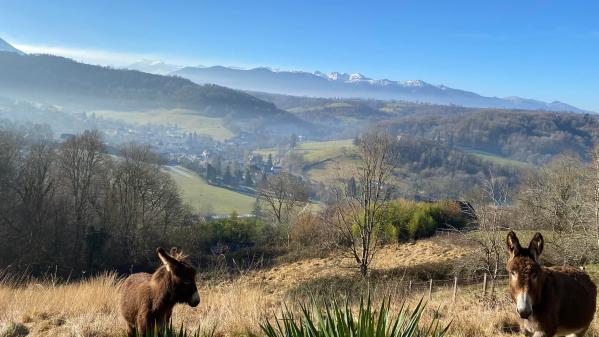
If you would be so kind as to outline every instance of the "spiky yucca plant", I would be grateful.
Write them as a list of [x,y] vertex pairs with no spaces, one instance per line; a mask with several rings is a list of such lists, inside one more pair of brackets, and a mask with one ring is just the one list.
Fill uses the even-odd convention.
[[441,337],[445,336],[449,328],[449,324],[442,328],[438,319],[434,318],[428,326],[421,326],[420,321],[425,305],[421,299],[418,304],[412,311],[403,304],[395,317],[390,312],[390,300],[383,301],[378,312],[374,310],[370,298],[365,302],[361,299],[357,315],[350,309],[348,304],[341,306],[336,302],[331,305],[326,305],[324,310],[319,310],[313,300],[310,307],[301,304],[301,313],[298,320],[287,308],[280,319],[275,319],[274,325],[268,320],[260,325],[267,337]]

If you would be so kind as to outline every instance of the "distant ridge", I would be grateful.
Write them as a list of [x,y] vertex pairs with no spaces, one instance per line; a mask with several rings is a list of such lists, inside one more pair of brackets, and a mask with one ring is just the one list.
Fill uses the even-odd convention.
[[515,109],[538,110],[565,112],[588,113],[587,111],[568,104],[556,101],[550,103],[537,100],[517,97],[507,97],[503,98],[482,96],[473,92],[456,89],[441,85],[433,85],[420,80],[397,81],[385,79],[372,79],[358,73],[349,74],[337,72],[325,73],[317,71],[313,73],[298,71],[276,71],[264,67],[245,70],[220,66],[211,67],[186,67],[173,72],[171,74],[187,78],[199,84],[212,83],[238,89],[292,95],[319,97],[355,98],[370,99],[397,100],[469,107]]
[[199,85],[181,77],[156,75],[132,70],[117,69],[80,63],[66,58],[49,55],[21,55],[17,53],[0,52],[0,89],[6,97],[35,100],[64,106],[65,104],[82,106],[87,109],[98,108],[140,109],[151,108],[183,108],[192,110],[204,115],[216,117],[230,117],[234,120],[245,120],[264,121],[264,125],[273,126],[289,125],[290,129],[297,128],[305,129],[310,127],[309,123],[300,120],[289,112],[279,109],[273,104],[257,98],[244,92],[212,84],[208,85]]
[[24,53],[11,45],[7,42],[1,38],[0,39],[0,52],[12,52],[17,53],[21,55],[24,55]]

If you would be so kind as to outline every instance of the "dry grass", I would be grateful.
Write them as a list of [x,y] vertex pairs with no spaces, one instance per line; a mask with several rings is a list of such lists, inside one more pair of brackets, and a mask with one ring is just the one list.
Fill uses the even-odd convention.
[[[174,324],[178,326],[182,324],[191,329],[200,329],[206,335],[227,336],[260,335],[259,323],[280,310],[284,304],[292,304],[299,298],[307,302],[309,295],[302,296],[290,291],[301,285],[323,279],[321,286],[325,287],[327,279],[345,278],[345,284],[356,284],[361,288],[349,297],[354,299],[367,292],[366,287],[354,269],[349,268],[351,261],[341,257],[333,256],[327,258],[306,260],[283,264],[273,269],[248,273],[230,282],[203,284],[200,289],[202,301],[197,309],[179,304],[174,311]],[[117,309],[119,280],[114,275],[110,274],[88,280],[66,284],[56,284],[51,282],[31,283],[17,287],[6,284],[0,287],[0,337],[32,336],[121,336],[124,332],[124,324],[119,318]],[[487,336],[516,336],[508,329],[517,325],[514,310],[504,285],[498,286],[496,301],[480,300],[480,285],[459,287],[456,303],[451,304],[452,292],[450,288],[437,289],[427,307],[425,320],[435,316],[446,322],[452,321],[451,335],[468,337]],[[464,249],[439,239],[422,241],[412,245],[386,247],[380,254],[374,272],[383,275],[391,275],[389,279],[377,278],[379,285],[374,292],[374,300],[378,302],[386,296],[392,297],[392,308],[396,309],[403,300],[414,303],[426,292],[419,289],[407,296],[394,271],[417,267],[429,263],[448,263],[466,253]],[[599,336],[599,321],[595,320],[590,336]]]

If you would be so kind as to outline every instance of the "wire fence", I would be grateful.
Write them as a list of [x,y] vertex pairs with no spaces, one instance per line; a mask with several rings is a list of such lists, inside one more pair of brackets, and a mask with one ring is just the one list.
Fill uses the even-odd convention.
[[[482,298],[488,295],[493,295],[497,288],[507,286],[508,282],[509,274],[499,274],[494,278],[486,273],[483,275],[461,279],[457,277],[446,279],[430,279],[427,281],[407,281],[405,285],[407,291],[411,293],[416,292],[422,293],[428,297],[428,299],[432,299],[434,292],[453,290],[452,302],[455,302],[459,287],[472,287],[477,285],[480,286],[479,293]],[[587,274],[599,274],[599,271],[585,271]]]
[[459,287],[472,287],[478,285],[480,286],[480,296],[484,297],[488,295],[493,294],[498,287],[507,286],[508,274],[499,274],[494,278],[486,273],[479,276],[464,278],[460,279],[459,277],[444,279],[430,279],[427,281],[416,281],[410,280],[405,282],[404,286],[409,293],[422,293],[430,300],[435,292],[452,290],[452,301],[455,302]]

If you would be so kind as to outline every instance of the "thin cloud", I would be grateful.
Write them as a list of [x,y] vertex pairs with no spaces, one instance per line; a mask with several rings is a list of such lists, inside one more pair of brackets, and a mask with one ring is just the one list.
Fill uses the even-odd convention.
[[[166,55],[146,53],[142,53],[120,52],[100,49],[57,46],[38,45],[15,42],[8,42],[14,47],[26,53],[35,54],[48,54],[70,58],[83,63],[98,65],[118,67],[124,67],[143,60],[161,61],[170,64],[181,66],[198,66],[223,65],[223,63],[216,60],[203,59]],[[241,64],[237,62],[225,61],[224,64],[228,66],[243,68],[247,69],[257,67],[260,65],[248,64]]]
[[123,67],[142,60],[159,60],[168,63],[180,65],[192,65],[201,64],[200,60],[187,59],[156,54],[135,53],[111,51],[107,50],[86,48],[78,48],[58,46],[36,45],[21,43],[11,43],[14,47],[26,53],[37,54],[48,54],[66,57],[80,62],[97,65]]
[[62,47],[14,43],[13,45],[18,49],[27,53],[38,54],[50,54],[74,59],[85,63],[116,66],[124,66],[140,60],[144,58],[149,58],[149,56],[140,54],[115,52],[95,49],[86,49]]

